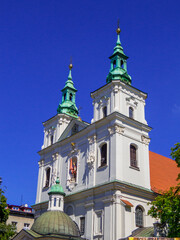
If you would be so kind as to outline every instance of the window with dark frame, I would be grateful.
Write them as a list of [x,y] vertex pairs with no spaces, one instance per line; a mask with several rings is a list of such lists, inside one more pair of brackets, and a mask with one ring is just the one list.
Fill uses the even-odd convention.
[[113,69],[116,68],[116,60],[114,60],[113,63]]
[[137,206],[135,212],[135,218],[136,226],[139,227],[143,227],[143,209],[139,206]]
[[80,234],[83,235],[84,235],[85,231],[85,217],[80,217]]
[[54,198],[54,207],[56,207],[56,198]]
[[49,187],[50,177],[50,169],[49,167],[46,171],[46,178],[45,187]]
[[70,98],[69,96],[70,101],[72,101],[72,97],[73,97],[72,93],[70,93]]
[[133,119],[134,118],[133,114],[134,115],[133,113],[134,111],[132,107],[129,107],[129,117]]
[[11,222],[13,226],[17,226],[17,222],[13,221]]
[[51,146],[53,143],[53,135],[51,135]]
[[124,68],[124,63],[122,59],[121,62],[121,68]]
[[24,229],[29,229],[30,225],[29,223],[24,223]]
[[137,151],[135,146],[134,145],[130,145],[130,166],[137,168],[137,156],[136,151]]
[[107,115],[107,106],[103,107],[103,117],[106,117]]
[[102,145],[101,150],[101,166],[103,166],[107,165],[107,144],[106,143]]

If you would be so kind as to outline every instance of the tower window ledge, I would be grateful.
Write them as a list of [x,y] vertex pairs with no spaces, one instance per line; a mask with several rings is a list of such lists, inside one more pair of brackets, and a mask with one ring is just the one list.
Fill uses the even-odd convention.
[[49,186],[45,186],[44,188],[43,186],[43,191],[47,191],[49,188]]
[[100,171],[106,168],[107,168],[108,165],[107,164],[105,165],[100,166],[96,169]]
[[129,166],[129,168],[139,171],[140,171],[140,168],[138,167],[133,166]]

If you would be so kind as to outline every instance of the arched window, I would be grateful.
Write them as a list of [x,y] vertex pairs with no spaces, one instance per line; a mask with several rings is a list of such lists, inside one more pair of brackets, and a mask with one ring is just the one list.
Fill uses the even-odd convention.
[[137,205],[135,212],[135,218],[136,226],[139,227],[143,227],[143,211],[142,207],[138,206]]
[[134,118],[133,114],[134,115],[133,113],[134,111],[132,107],[129,107],[129,117],[133,119]]
[[68,206],[66,210],[66,214],[69,216],[73,215],[73,207],[72,206]]
[[70,93],[70,98],[69,96],[70,101],[72,101],[72,97],[73,97],[72,93]]
[[103,144],[100,150],[101,156],[101,166],[103,166],[107,165],[107,144],[105,144],[107,143]]
[[116,60],[114,60],[113,63],[113,69],[116,68]]
[[64,95],[64,102],[66,99],[66,92]]
[[75,156],[71,158],[70,161],[70,166],[69,171],[70,169],[70,175],[71,179],[69,180],[72,182],[76,182],[77,178],[77,157]]
[[106,117],[107,115],[107,106],[103,107],[103,117]]
[[138,168],[137,167],[137,150],[135,146],[134,145],[130,145],[130,166]]
[[49,187],[50,179],[50,168],[47,168],[46,171],[46,176],[45,187]]

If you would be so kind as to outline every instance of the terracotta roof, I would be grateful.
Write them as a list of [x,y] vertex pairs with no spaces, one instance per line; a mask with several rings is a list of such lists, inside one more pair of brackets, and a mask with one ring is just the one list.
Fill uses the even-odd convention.
[[171,159],[158,154],[153,152],[149,151],[150,171],[150,177],[151,189],[155,192],[163,191],[167,190],[172,186],[176,186],[178,182],[176,180],[179,172],[180,172],[175,161]]
[[129,201],[121,199],[122,202],[126,204],[126,206],[130,207],[134,207],[133,206]]

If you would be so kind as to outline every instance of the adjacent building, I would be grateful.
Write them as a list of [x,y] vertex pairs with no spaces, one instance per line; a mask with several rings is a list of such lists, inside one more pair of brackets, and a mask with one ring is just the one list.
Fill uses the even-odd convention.
[[34,212],[30,206],[29,208],[27,204],[21,206],[17,205],[9,205],[8,203],[8,208],[10,212],[9,211],[9,216],[7,222],[5,223],[9,224],[13,224],[12,225],[16,226],[17,232],[19,232],[23,229],[29,229],[31,228],[33,223],[34,223]]

